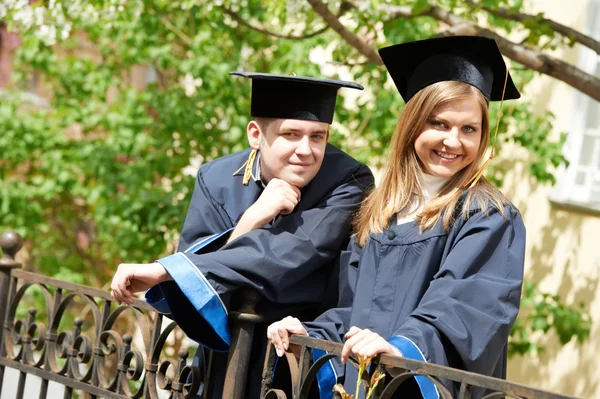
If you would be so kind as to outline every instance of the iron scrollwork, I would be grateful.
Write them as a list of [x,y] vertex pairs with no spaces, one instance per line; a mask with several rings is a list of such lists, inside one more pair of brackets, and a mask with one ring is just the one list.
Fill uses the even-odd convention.
[[[12,273],[11,289],[8,296],[8,308],[3,338],[5,354],[0,359],[0,365],[13,368],[29,374],[34,374],[47,381],[54,381],[64,385],[68,393],[77,390],[108,398],[143,398],[158,399],[160,391],[166,391],[171,398],[183,398],[195,395],[206,376],[196,367],[189,364],[189,350],[180,349],[175,360],[165,359],[164,352],[168,339],[177,325],[138,299],[133,306],[116,306],[107,292],[58,280],[15,269]],[[29,307],[26,317],[19,316],[24,304],[28,305],[34,297],[38,297],[37,306]],[[72,318],[74,311],[81,313],[81,308],[87,310],[83,316]],[[44,303],[40,310],[40,296]],[[163,326],[164,319],[169,321]]]
[[[440,398],[451,399],[455,397],[459,399],[469,399],[474,388],[486,391],[482,399],[509,398],[519,399],[534,398],[561,399],[574,399],[569,397],[513,383],[503,380],[451,368],[404,358],[385,355],[381,355],[372,359],[372,369],[384,373],[387,368],[395,370],[392,377],[384,378],[374,391],[370,399],[392,399],[400,391],[403,382],[416,376],[423,376],[429,379],[436,387]],[[329,361],[340,356],[343,345],[338,343],[302,336],[290,336],[290,344],[300,346],[300,355],[298,359],[290,352],[285,353],[289,370],[292,376],[291,398],[282,389],[273,387],[273,380],[274,370],[277,366],[276,353],[272,344],[267,350],[267,356],[263,373],[261,399],[308,399],[311,387],[316,384],[317,373]],[[459,384],[460,388],[457,395],[453,395],[443,381],[451,381]],[[311,354],[313,348],[327,352],[313,363]],[[364,373],[362,386],[368,386],[369,376]],[[358,360],[350,357],[350,362],[358,368]],[[340,397],[336,392],[333,397]]]

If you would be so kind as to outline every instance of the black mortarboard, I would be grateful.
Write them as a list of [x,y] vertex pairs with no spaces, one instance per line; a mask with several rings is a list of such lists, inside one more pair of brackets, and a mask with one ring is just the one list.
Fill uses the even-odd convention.
[[230,72],[231,75],[237,75],[252,78],[251,116],[256,117],[262,117],[286,119],[298,119],[324,122],[332,124],[338,89],[344,87],[362,90],[364,86],[353,82],[287,75],[245,72]]
[[490,38],[473,36],[449,36],[393,45],[380,49],[379,53],[402,97],[407,102],[420,90],[427,86],[437,82],[446,81],[459,81],[467,83],[479,89],[487,99],[493,101],[516,99],[521,96],[509,75],[506,81],[506,89],[502,97],[507,69],[495,40]]

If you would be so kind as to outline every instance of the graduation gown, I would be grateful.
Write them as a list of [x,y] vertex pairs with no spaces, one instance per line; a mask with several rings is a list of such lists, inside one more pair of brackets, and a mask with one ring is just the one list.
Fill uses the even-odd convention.
[[212,350],[227,351],[230,343],[230,332],[227,318],[228,302],[232,294],[241,287],[251,287],[263,295],[257,310],[263,314],[275,309],[282,311],[299,304],[318,304],[321,300],[332,262],[348,242],[352,218],[364,197],[366,190],[373,185],[373,176],[368,168],[328,143],[321,169],[310,183],[302,189],[301,200],[291,214],[278,217],[268,225],[245,234],[225,245],[227,238],[241,216],[259,197],[263,189],[261,185],[251,180],[247,187],[242,184],[243,172],[233,175],[248,158],[249,150],[229,155],[205,164],[199,169],[192,198],[183,228],[177,253],[158,260],[174,279],[154,287],[146,293],[146,300],[160,311],[170,314],[189,338]]
[[[405,357],[501,378],[506,377],[507,339],[518,312],[523,275],[525,244],[525,229],[519,212],[511,205],[507,205],[504,218],[497,209],[490,210],[486,216],[478,209],[472,209],[467,220],[459,216],[449,231],[444,231],[442,221],[422,234],[414,221],[398,225],[394,223],[381,234],[371,234],[365,246],[361,249],[353,239],[344,255],[347,265],[342,271],[339,305],[323,314],[313,322],[305,324],[311,336],[344,343],[343,336],[351,326],[374,331],[400,350]],[[335,360],[326,364],[319,373],[318,380],[322,398],[331,398],[331,388],[336,381],[344,381],[347,392],[354,393],[357,373],[352,365],[343,366]],[[428,379],[420,376],[403,385],[395,397],[419,397],[413,391],[420,392],[425,399],[438,398],[437,388]],[[445,382],[455,397],[460,386]],[[473,391],[473,398],[482,397],[482,392]]]

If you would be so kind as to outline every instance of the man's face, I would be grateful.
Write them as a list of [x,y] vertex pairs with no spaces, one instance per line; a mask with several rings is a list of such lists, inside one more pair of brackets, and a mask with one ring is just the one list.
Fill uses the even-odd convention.
[[[322,163],[329,135],[327,123],[323,122],[289,119],[272,119],[269,123],[263,124],[262,130],[254,120],[248,126],[248,134],[251,146],[260,150],[260,157],[262,176],[268,183],[274,177],[283,180],[299,188],[306,186],[318,172]],[[258,132],[252,130],[258,128]]]

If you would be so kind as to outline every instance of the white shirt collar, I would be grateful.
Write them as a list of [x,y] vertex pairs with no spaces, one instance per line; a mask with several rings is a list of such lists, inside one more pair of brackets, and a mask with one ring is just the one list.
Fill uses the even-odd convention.
[[265,188],[267,184],[264,180],[262,174],[260,158],[260,152],[258,152],[257,157],[256,155],[255,162],[253,176],[255,182],[259,183],[261,185],[263,189]]
[[448,178],[440,177],[428,174],[420,173],[419,178],[422,187],[423,203],[417,210],[417,196],[413,194],[413,200],[410,206],[403,210],[397,213],[396,217],[398,225],[410,222],[415,220],[416,216],[432,198],[436,196],[444,185],[448,180]]
[[429,202],[439,192],[443,186],[448,180],[448,178],[436,176],[424,173],[422,173],[420,177],[422,189],[422,193],[424,198],[425,203]]

